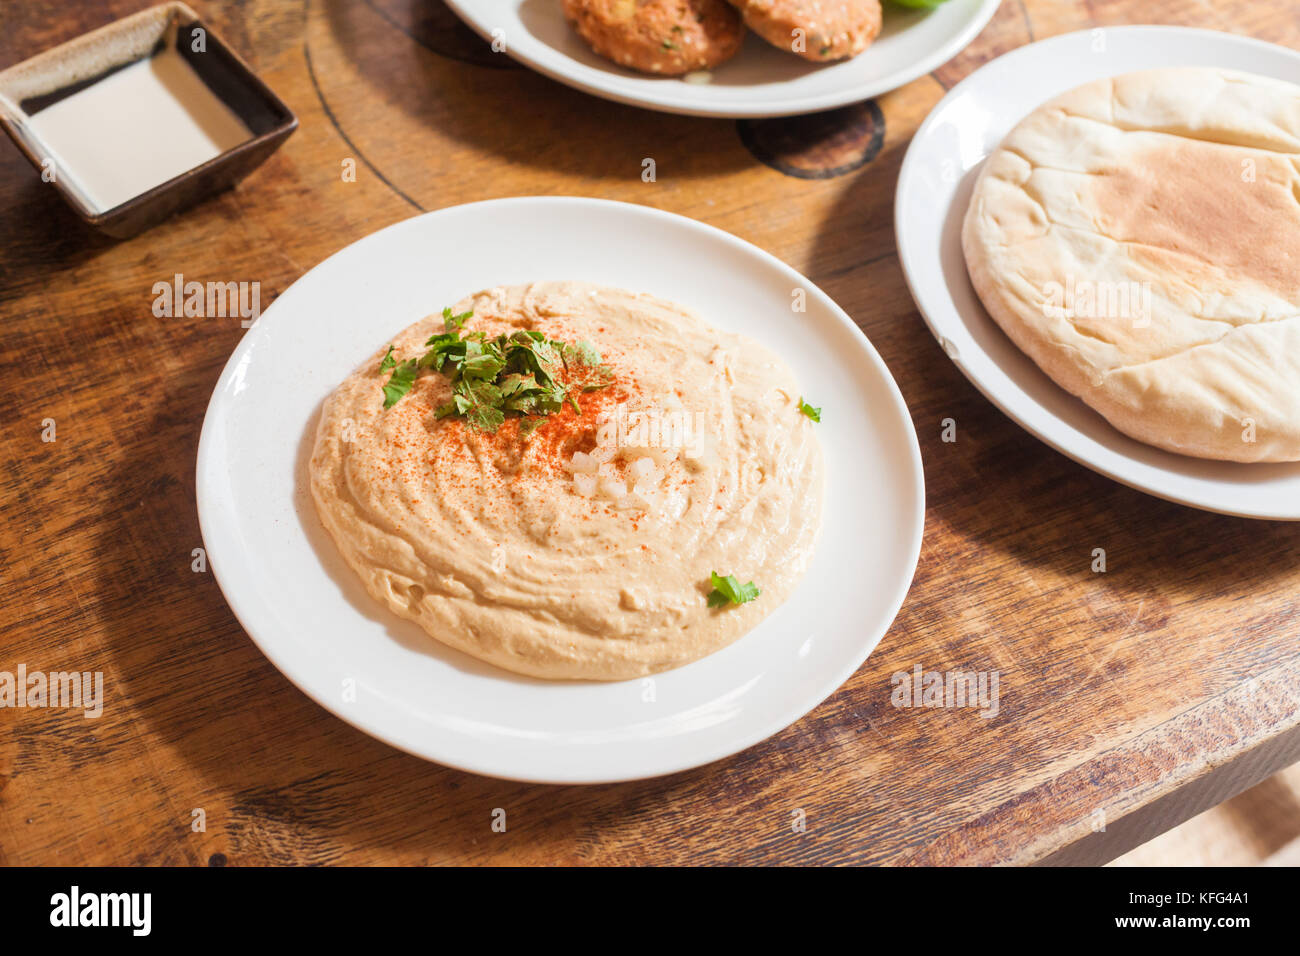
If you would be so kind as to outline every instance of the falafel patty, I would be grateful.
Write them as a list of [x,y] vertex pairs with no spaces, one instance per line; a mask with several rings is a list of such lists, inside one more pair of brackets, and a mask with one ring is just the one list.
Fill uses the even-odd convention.
[[882,24],[882,10],[879,0],[730,0],[740,12],[745,24],[771,44],[813,62],[828,62],[853,57],[863,52],[878,35]]
[[742,42],[745,31],[739,13],[724,0],[563,0],[564,15],[595,52],[624,67],[657,75],[678,75],[713,68],[735,55]]

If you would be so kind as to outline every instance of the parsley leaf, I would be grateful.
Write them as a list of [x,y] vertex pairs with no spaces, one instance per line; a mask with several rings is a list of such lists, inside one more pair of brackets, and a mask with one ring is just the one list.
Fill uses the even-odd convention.
[[442,314],[444,321],[444,328],[449,331],[457,330],[463,327],[465,321],[470,318],[473,314],[472,310],[457,314],[453,314],[450,307],[444,307]]
[[574,345],[565,347],[563,355],[567,358],[572,357],[582,364],[593,367],[600,367],[602,360],[601,353],[590,343],[583,340]]
[[798,407],[800,412],[813,421],[820,423],[821,419],[821,408],[816,408],[812,406],[800,396]]
[[454,401],[459,411],[465,414],[471,425],[484,432],[494,432],[504,421],[505,416],[500,407],[501,401],[501,390],[492,382],[480,379],[462,379],[455,387]]
[[417,372],[417,360],[411,359],[398,364],[394,363],[395,367],[387,383],[383,386],[384,402],[384,409],[390,408],[408,393],[414,382]]
[[460,363],[459,370],[461,376],[467,379],[494,380],[505,366],[505,360],[501,355],[491,352],[478,351],[471,355],[467,354],[464,361]]
[[394,367],[397,364],[395,359],[391,356],[394,350],[394,346],[391,343],[387,351],[380,364],[379,369],[382,372]]
[[714,590],[709,594],[707,602],[710,608],[715,608],[730,604],[738,605],[754,600],[761,594],[760,590],[752,581],[742,585],[733,575],[721,576],[711,571],[710,580]]

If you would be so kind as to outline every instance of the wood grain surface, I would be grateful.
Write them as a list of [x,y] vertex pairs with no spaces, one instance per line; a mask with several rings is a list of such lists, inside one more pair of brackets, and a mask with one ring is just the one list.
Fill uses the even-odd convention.
[[[12,146],[0,148],[0,290],[4,367],[0,385],[0,669],[103,671],[106,701],[98,720],[64,709],[0,709],[0,863],[318,864],[323,863],[911,863],[1084,862],[1108,859],[1300,758],[1300,525],[1252,521],[1187,510],[1115,484],[1053,452],[990,406],[945,357],[912,305],[894,249],[892,210],[895,182],[908,139],[946,89],[989,58],[1035,39],[1079,28],[1141,21],[1206,26],[1300,48],[1300,19],[1291,0],[1006,1],[975,43],[947,65],[897,91],[828,116],[742,123],[657,114],[584,96],[495,55],[436,0],[197,0],[195,7],[297,113],[302,128],[239,187],[127,242],[102,239],[81,225]],[[928,514],[916,582],[896,622],[858,674],[802,721],[735,758],[663,779],[587,789],[520,785],[455,772],[394,751],[318,708],[267,662],[236,623],[211,574],[191,570],[201,540],[194,503],[194,458],[204,410],[221,368],[243,332],[237,318],[154,318],[152,286],[178,273],[200,281],[260,281],[263,307],[320,259],[370,232],[421,211],[471,200],[526,194],[579,194],[643,203],[700,219],[760,245],[811,277],[845,308],[887,361],[911,409],[926,466]],[[148,5],[141,0],[5,4],[0,16],[0,67]],[[973,709],[895,709],[890,674],[917,666],[1000,672],[1000,713],[985,720]],[[641,181],[643,158],[656,159],[657,183]],[[942,419],[956,420],[957,442],[941,442]],[[493,809],[507,810],[507,832],[492,831]],[[1093,549],[1106,549],[1107,571],[1093,572]],[[344,160],[357,160],[357,182],[342,181]],[[56,441],[42,441],[45,419],[56,422]],[[845,568],[846,587],[871,587]]]

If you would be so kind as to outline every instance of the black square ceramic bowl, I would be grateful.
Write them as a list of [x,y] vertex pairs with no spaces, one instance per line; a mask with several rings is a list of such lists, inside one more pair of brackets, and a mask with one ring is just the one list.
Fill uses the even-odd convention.
[[183,3],[174,2],[157,6],[105,26],[0,72],[0,125],[39,171],[45,169],[50,152],[31,125],[31,118],[54,103],[83,90],[126,67],[172,48],[184,59],[213,94],[248,127],[251,137],[201,164],[108,209],[97,208],[79,188],[73,176],[53,178],[52,184],[82,219],[113,237],[130,237],[206,197],[235,184],[265,160],[298,127],[295,115],[253,72],[248,65]]

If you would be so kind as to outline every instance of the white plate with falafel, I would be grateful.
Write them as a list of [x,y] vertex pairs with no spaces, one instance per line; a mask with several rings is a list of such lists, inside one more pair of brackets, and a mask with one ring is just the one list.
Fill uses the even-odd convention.
[[945,63],[971,42],[993,15],[999,0],[447,0],[448,5],[470,26],[516,60],[557,81],[606,99],[667,112],[710,117],[771,117],[832,109],[895,89]]

